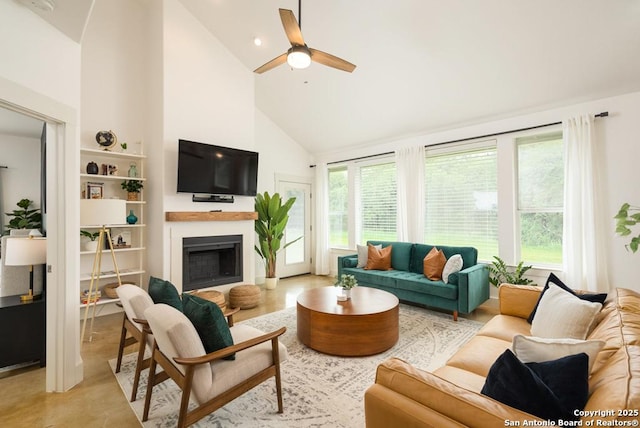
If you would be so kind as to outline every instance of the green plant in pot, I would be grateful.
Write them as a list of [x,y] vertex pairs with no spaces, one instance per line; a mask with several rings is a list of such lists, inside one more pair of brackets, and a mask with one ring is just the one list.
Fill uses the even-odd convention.
[[351,290],[358,285],[357,280],[354,275],[346,274],[342,274],[340,278],[334,285],[342,288],[342,295],[338,296],[338,300],[346,300],[350,299],[351,295]]
[[288,213],[295,202],[296,198],[292,197],[284,202],[277,192],[271,197],[267,191],[262,194],[257,194],[255,201],[255,210],[259,217],[255,221],[255,231],[258,237],[258,245],[255,246],[255,250],[265,263],[266,288],[271,289],[275,288],[277,283],[276,266],[278,252],[284,249],[303,237],[299,237],[283,245],[283,241],[286,226],[289,218]]
[[138,180],[124,180],[121,184],[121,188],[127,191],[127,200],[132,201],[138,201],[138,195],[141,190],[144,186],[142,181]]
[[42,216],[40,209],[34,208],[30,209],[33,202],[26,198],[21,200],[16,204],[19,208],[5,214],[11,218],[9,222],[5,227],[9,230],[14,229],[36,229],[40,230],[42,227]]
[[97,248],[98,241],[97,243],[96,239],[97,239],[99,235],[99,231],[97,232],[92,232],[84,230],[80,230],[80,235],[81,237],[85,237],[89,239],[84,245],[84,249],[87,251],[95,251]]
[[[614,219],[616,219],[616,232],[619,236],[626,237],[632,234],[631,226],[634,226],[640,223],[640,207],[634,207],[627,203],[624,203],[619,210]],[[628,250],[630,249],[633,253],[637,252],[640,242],[640,232],[638,235],[632,237],[629,243],[624,246]]]
[[511,271],[504,261],[499,256],[494,256],[494,260],[491,265],[488,266],[490,273],[489,282],[498,288],[503,283],[526,285],[531,284],[532,280],[524,277],[524,274],[533,266],[524,266],[522,261]]

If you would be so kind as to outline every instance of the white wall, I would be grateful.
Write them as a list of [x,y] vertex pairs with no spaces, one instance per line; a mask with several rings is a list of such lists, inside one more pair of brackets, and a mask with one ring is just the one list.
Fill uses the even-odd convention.
[[330,162],[360,156],[391,151],[398,148],[420,144],[428,145],[448,141],[556,122],[574,115],[586,113],[596,114],[606,110],[610,113],[608,118],[596,119],[598,144],[602,155],[598,166],[601,176],[603,217],[601,221],[610,232],[606,241],[602,243],[606,250],[610,283],[612,287],[621,287],[640,290],[640,283],[636,280],[640,275],[640,255],[627,252],[624,247],[625,239],[615,236],[614,216],[623,202],[640,205],[640,189],[637,184],[637,161],[640,157],[640,145],[637,140],[640,133],[640,92],[557,108],[497,121],[488,122],[472,126],[417,136],[400,140],[374,143],[345,151],[337,151],[316,156],[318,161]]
[[40,208],[40,190],[41,160],[40,139],[0,134],[0,152],[2,156],[0,163],[9,168],[0,170],[0,206],[2,210],[0,218],[3,226],[7,224],[10,218],[4,214],[18,208],[16,203],[25,197],[33,202],[32,208]]
[[313,162],[312,156],[299,144],[287,135],[260,110],[256,109],[255,114],[256,140],[256,149],[259,153],[259,163],[258,190],[261,192],[268,191],[272,194],[275,190],[275,174],[283,174],[304,177],[313,177],[313,169],[309,167]]
[[16,1],[1,1],[0,6],[0,71],[0,76],[51,98],[69,106],[75,107],[79,106],[80,82],[80,46]]
[[128,142],[128,151],[132,152],[135,141],[145,141],[144,135],[146,119],[148,62],[147,57],[147,33],[148,21],[145,7],[141,2],[126,0],[96,0],[91,16],[82,41],[81,146],[99,150],[95,137],[96,133],[101,130],[113,130],[119,142]]

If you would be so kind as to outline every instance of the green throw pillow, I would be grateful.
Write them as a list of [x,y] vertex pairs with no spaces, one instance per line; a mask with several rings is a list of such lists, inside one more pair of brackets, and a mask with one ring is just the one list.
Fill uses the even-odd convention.
[[182,312],[183,310],[183,305],[177,290],[173,284],[167,281],[151,276],[149,281],[148,292],[155,304],[162,303],[169,305]]
[[[184,315],[191,321],[200,337],[206,352],[210,353],[233,345],[233,339],[225,317],[218,305],[202,298],[184,293],[182,295],[183,311]],[[235,360],[235,353],[223,359],[231,360]]]

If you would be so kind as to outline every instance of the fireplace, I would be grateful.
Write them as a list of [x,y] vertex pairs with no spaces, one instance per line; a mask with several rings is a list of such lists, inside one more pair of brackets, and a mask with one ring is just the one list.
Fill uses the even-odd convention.
[[223,236],[188,237],[183,238],[182,253],[183,275],[182,287],[183,291],[187,291],[243,281],[243,235],[225,235]]

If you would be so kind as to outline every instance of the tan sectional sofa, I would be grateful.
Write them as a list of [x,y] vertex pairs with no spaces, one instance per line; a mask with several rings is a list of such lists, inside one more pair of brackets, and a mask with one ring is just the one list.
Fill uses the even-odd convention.
[[[509,347],[515,334],[530,335],[530,325],[526,320],[538,300],[541,291],[540,287],[504,284],[499,288],[500,313],[491,320],[443,366],[432,373],[420,370],[397,358],[390,358],[378,366],[375,383],[365,392],[366,427],[371,428],[396,427],[463,427],[548,426],[538,418],[480,394],[491,365]],[[574,426],[638,426],[640,406],[640,293],[625,289],[615,289],[609,295],[588,339],[598,339],[607,342],[598,355],[589,378],[589,399],[581,417]]]

